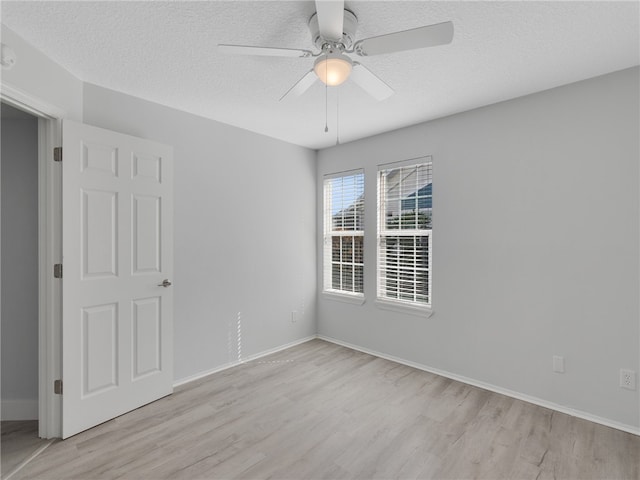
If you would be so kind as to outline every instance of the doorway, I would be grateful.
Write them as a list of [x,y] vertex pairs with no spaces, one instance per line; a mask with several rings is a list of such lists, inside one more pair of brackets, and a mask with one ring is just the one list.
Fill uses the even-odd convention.
[[42,441],[38,437],[39,399],[39,278],[38,147],[39,123],[37,117],[1,102],[0,107],[0,145],[1,149],[0,172],[0,254],[1,276],[0,282],[1,346],[1,409],[2,433],[1,438],[2,478],[6,478],[23,461],[41,446]]

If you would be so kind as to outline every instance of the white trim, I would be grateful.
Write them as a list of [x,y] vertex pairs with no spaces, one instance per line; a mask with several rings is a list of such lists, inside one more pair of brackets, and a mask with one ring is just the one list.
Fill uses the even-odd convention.
[[61,281],[54,279],[52,273],[54,263],[62,263],[61,214],[61,164],[53,161],[53,148],[60,145],[61,137],[61,126],[59,121],[40,117],[38,130],[39,144],[39,164],[38,168],[39,184],[39,361],[39,437],[44,438],[57,438],[61,437],[62,397],[53,393],[53,380],[62,378],[61,304]]
[[355,168],[357,169],[353,169],[339,172],[329,173],[322,176],[324,180],[343,177],[343,176],[347,176],[356,175],[361,173],[364,174],[364,168]]
[[327,233],[327,236],[334,237],[334,236],[343,237],[364,237],[364,231],[362,230],[343,230],[339,231],[331,231]]
[[424,163],[433,163],[433,159],[432,155],[425,155],[409,159],[380,164],[377,165],[378,171],[398,168],[417,165]]
[[3,400],[2,403],[0,416],[2,421],[31,420],[38,420],[38,399],[16,399],[14,400]]
[[358,351],[431,373],[480,388],[543,407],[589,421],[636,435],[640,436],[640,427],[625,424],[586,412],[568,407],[536,397],[525,394],[459,375],[379,352],[352,344],[327,336],[318,334],[317,338]]
[[173,386],[174,388],[199,380],[208,376],[246,363],[301,344],[316,339],[316,334],[311,336],[305,337],[274,348],[263,351],[240,360],[234,361],[184,378],[174,381]]
[[395,301],[388,299],[377,298],[375,301],[376,306],[381,309],[414,315],[426,318],[430,318],[435,313],[433,309],[427,305],[423,305],[403,303],[399,301]]
[[365,299],[364,294],[350,294],[337,291],[331,291],[324,290],[322,293],[323,298],[327,300],[338,301],[357,305],[361,305],[365,303]]
[[0,97],[3,102],[39,117],[43,117],[51,119],[61,119],[66,117],[66,112],[62,109],[22,90],[14,86],[3,81],[0,87]]
[[53,163],[53,148],[61,145],[61,120],[67,115],[64,110],[3,81],[0,85],[0,101],[38,117],[38,224],[39,316],[38,403],[36,417],[39,421],[39,436],[43,438],[55,438],[61,436],[61,398],[53,393],[53,380],[61,377],[61,287],[51,274],[53,264],[61,262],[61,238],[59,229],[61,222],[61,187],[60,166]]
[[39,117],[38,122],[38,257],[38,316],[39,320],[38,335],[38,361],[39,365],[38,384],[38,392],[39,404],[38,409],[39,429],[39,437],[48,438],[49,430],[48,422],[51,399],[46,387],[50,379],[48,366],[42,360],[47,361],[50,357],[49,336],[49,319],[47,311],[51,287],[47,275],[46,266],[50,257],[48,245],[48,218],[47,203],[50,189],[48,187],[49,169],[47,165],[47,151],[50,147],[49,142],[49,120]]

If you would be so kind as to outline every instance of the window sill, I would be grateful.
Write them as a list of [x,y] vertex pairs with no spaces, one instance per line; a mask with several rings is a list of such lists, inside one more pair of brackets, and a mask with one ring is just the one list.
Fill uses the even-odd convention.
[[424,306],[417,306],[405,304],[403,303],[390,301],[382,299],[377,299],[375,302],[376,306],[381,309],[399,312],[418,316],[426,318],[429,318],[435,313],[432,307]]
[[338,301],[358,305],[362,305],[365,301],[364,295],[353,295],[341,293],[330,291],[323,291],[322,294],[323,298],[334,301]]

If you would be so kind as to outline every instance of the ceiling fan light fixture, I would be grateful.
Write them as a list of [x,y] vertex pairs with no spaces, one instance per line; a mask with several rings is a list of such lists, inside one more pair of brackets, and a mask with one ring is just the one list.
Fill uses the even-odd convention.
[[341,53],[330,53],[321,56],[315,61],[314,68],[315,73],[321,81],[329,86],[337,86],[346,81],[352,71],[353,63],[352,61],[348,56]]

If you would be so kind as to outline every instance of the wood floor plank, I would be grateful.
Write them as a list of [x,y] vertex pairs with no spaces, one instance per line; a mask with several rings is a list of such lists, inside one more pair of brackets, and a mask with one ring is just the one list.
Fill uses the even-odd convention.
[[69,439],[54,443],[16,475],[16,479],[441,479],[479,478],[498,479],[604,479],[639,480],[640,438],[639,437],[319,340],[313,341],[258,359],[178,387],[174,394]]

